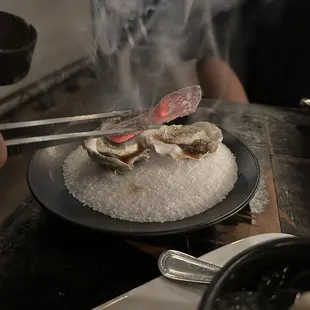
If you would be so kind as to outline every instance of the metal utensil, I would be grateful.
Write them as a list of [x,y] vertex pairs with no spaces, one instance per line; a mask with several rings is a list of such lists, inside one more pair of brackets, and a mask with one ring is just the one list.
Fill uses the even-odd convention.
[[[25,152],[72,142],[82,141],[88,138],[93,138],[112,135],[124,134],[138,131],[146,129],[154,129],[159,127],[159,124],[144,124],[140,125],[132,122],[131,126],[124,128],[116,126],[109,129],[101,129],[96,131],[76,132],[58,134],[54,134],[42,136],[26,137],[17,138],[5,140],[9,155],[16,155]],[[138,111],[126,110],[128,111],[115,111],[104,113],[86,115],[49,119],[32,121],[8,123],[0,124],[0,132],[10,130],[15,130],[22,135],[25,128],[32,128],[63,124],[67,123],[72,125],[89,123],[101,121],[109,119],[124,117],[131,117],[139,115]]]
[[130,133],[142,130],[149,129],[156,129],[160,126],[155,124],[156,125],[149,125],[144,127],[120,128],[100,130],[96,131],[82,132],[78,132],[62,134],[53,134],[45,136],[38,136],[34,137],[20,138],[5,140],[9,155],[16,155],[21,154],[26,152],[59,145],[62,144],[71,143],[85,140],[91,138],[96,138],[113,135]]
[[57,118],[40,120],[20,122],[4,123],[0,124],[0,131],[16,129],[22,129],[30,127],[35,127],[53,125],[57,124],[70,123],[79,123],[95,121],[101,120],[118,117],[132,117],[140,114],[138,111],[128,110],[123,111],[115,111],[103,113],[74,116]]
[[112,128],[106,129],[100,129],[99,131],[81,132],[43,136],[5,140],[9,154],[18,154],[28,150],[33,150],[74,142],[88,138],[93,138],[103,136],[115,136],[112,141],[118,143],[118,136],[128,133],[133,133],[135,134],[147,129],[157,129],[162,123],[169,122],[177,118],[191,114],[195,112],[201,99],[201,89],[199,85],[193,85],[173,92],[163,97],[156,106],[149,110],[141,111],[116,111],[105,113],[68,117],[35,121],[0,124],[0,131],[16,129],[19,130],[21,135],[26,128],[39,127],[51,125],[67,123],[72,124],[88,123],[109,118],[127,117],[132,116],[127,120],[113,124]]
[[160,255],[158,262],[158,267],[164,277],[174,280],[189,282],[205,284],[209,284],[217,271],[221,270],[221,266],[206,262],[184,253],[178,251],[172,250],[167,250]]

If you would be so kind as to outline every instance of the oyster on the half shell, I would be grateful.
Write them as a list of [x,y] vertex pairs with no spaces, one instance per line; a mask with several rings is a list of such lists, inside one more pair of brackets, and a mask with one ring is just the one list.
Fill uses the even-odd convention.
[[94,161],[105,166],[114,170],[126,170],[131,171],[134,167],[134,163],[142,159],[148,159],[150,156],[150,149],[145,145],[143,145],[135,138],[119,144],[114,143],[103,137],[99,138],[90,139],[84,142],[84,146],[90,158]]
[[163,155],[169,154],[175,159],[182,159],[187,158],[200,160],[205,155],[209,153],[213,153],[217,151],[219,145],[223,139],[222,131],[215,125],[208,122],[197,122],[190,125],[181,125],[163,126],[157,130],[150,130],[142,133],[146,140],[146,144],[152,146],[158,154]]

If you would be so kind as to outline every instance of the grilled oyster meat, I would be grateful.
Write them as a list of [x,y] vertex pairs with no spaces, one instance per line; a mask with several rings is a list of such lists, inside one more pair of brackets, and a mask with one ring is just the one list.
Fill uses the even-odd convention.
[[223,135],[221,129],[214,124],[207,122],[199,121],[201,122],[197,122],[192,125],[193,126],[203,129],[207,134],[211,141],[209,144],[209,152],[212,153],[216,152],[220,143],[223,141]]
[[221,130],[215,125],[208,122],[197,122],[191,125],[181,125],[163,126],[157,130],[147,131],[143,133],[148,145],[152,146],[158,154],[164,155],[169,154],[175,159],[181,159],[185,158],[196,159],[200,159],[207,154],[216,152],[220,143],[221,143],[223,138]]
[[116,170],[129,171],[134,168],[134,163],[142,159],[148,159],[150,156],[150,149],[145,145],[143,145],[135,138],[122,143],[114,143],[103,137],[99,138],[90,139],[84,142],[84,146],[89,156],[92,160],[109,168]]

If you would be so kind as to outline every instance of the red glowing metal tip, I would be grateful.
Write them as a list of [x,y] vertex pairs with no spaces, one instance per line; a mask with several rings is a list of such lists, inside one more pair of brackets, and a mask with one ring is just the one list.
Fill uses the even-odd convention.
[[[189,115],[196,111],[201,99],[202,95],[200,86],[195,85],[193,86],[187,87],[171,93],[163,97],[158,104],[145,115],[141,115],[128,121],[122,123],[117,125],[123,128],[131,126],[134,122],[136,125],[140,125],[143,123],[155,123],[160,124],[169,122],[177,118]],[[140,132],[130,133],[131,134],[119,135],[112,136],[106,137],[111,141],[117,143],[121,143],[127,141],[135,136]]]
[[177,118],[189,115],[195,112],[201,99],[201,90],[200,86],[196,85],[188,87],[182,89],[171,93],[162,98],[157,106],[155,106],[151,113],[152,121],[159,123],[164,123],[169,122]]
[[134,132],[136,133],[132,133],[121,135],[115,135],[106,137],[109,138],[107,139],[115,143],[122,143],[129,140],[130,139],[136,136],[138,133]]

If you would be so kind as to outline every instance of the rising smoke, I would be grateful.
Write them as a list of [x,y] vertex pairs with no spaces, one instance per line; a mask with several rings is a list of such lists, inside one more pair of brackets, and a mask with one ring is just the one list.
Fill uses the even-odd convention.
[[[95,19],[94,28],[94,33],[96,48],[99,52],[98,64],[106,63],[102,71],[109,72],[109,83],[113,85],[113,89],[119,96],[117,103],[122,108],[148,108],[157,103],[158,98],[168,92],[197,83],[194,71],[193,60],[199,58],[204,54],[211,56],[220,57],[227,61],[229,60],[230,34],[234,20],[234,16],[230,16],[230,21],[226,22],[226,26],[218,30],[213,24],[213,19],[222,9],[229,9],[227,5],[235,4],[238,0],[171,0],[167,1],[153,0],[93,0],[93,11]],[[115,108],[115,103],[109,108]],[[225,81],[223,81],[223,89],[225,86]]]

